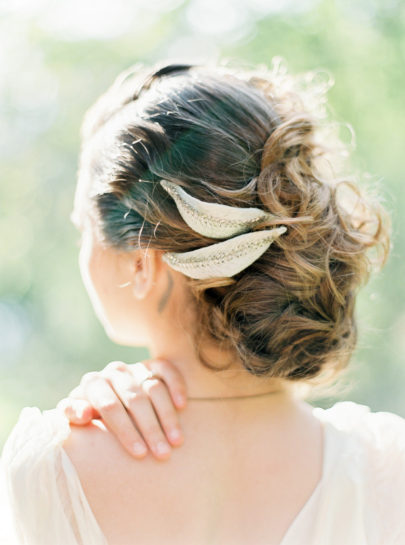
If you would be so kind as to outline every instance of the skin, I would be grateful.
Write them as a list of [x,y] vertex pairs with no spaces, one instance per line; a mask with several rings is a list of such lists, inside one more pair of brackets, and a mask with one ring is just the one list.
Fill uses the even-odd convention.
[[245,371],[233,355],[221,350],[218,346],[206,344],[206,356],[219,363],[235,360],[231,369],[217,374],[203,367],[197,358],[190,332],[190,324],[198,325],[198,311],[193,308],[187,288],[185,276],[171,268],[161,259],[163,252],[151,249],[128,252],[120,251],[99,242],[96,223],[88,211],[88,195],[91,189],[91,182],[84,173],[78,180],[71,219],[82,232],[82,239],[79,257],[79,265],[82,279],[97,315],[110,339],[119,344],[129,346],[147,346],[153,359],[168,359],[178,368],[185,380],[189,397],[247,395],[278,390],[292,391],[292,384],[280,379],[256,377]]
[[190,399],[186,408],[178,415],[186,442],[163,464],[152,457],[135,461],[118,443],[101,421],[94,421],[86,427],[74,427],[64,446],[77,471],[88,501],[110,545],[136,543],[235,545],[246,543],[280,545],[283,536],[314,490],[321,478],[323,455],[323,437],[321,423],[312,414],[312,407],[301,400],[289,382],[279,379],[268,379],[248,374],[234,356],[207,342],[206,355],[215,362],[234,363],[229,371],[214,373],[202,366],[197,358],[190,333],[190,327],[198,327],[198,314],[191,303],[185,276],[171,269],[162,259],[162,252],[151,249],[123,253],[100,243],[95,222],[87,212],[88,179],[83,178],[78,181],[72,218],[83,232],[79,260],[81,275],[95,311],[107,334],[114,342],[129,346],[148,346],[152,358],[169,360],[184,377],[189,397],[227,397],[272,392],[269,396],[206,402]]

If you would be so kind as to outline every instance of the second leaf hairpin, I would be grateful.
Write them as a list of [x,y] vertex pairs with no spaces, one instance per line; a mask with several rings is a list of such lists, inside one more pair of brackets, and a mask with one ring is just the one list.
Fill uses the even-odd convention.
[[248,232],[253,227],[267,219],[275,219],[274,215],[255,207],[243,208],[202,201],[188,194],[184,189],[170,181],[162,179],[159,184],[172,196],[183,219],[193,230],[204,236],[225,240],[195,250],[184,252],[164,252],[162,259],[172,268],[192,278],[202,279],[233,276],[250,265],[264,253],[274,240],[288,230],[284,225],[274,228]]

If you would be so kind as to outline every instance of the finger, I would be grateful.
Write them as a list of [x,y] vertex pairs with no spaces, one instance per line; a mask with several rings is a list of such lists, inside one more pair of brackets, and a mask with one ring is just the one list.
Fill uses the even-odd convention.
[[115,361],[110,361],[104,368],[101,372],[106,371],[119,371],[126,372],[128,371],[126,363],[118,360],[113,360]]
[[122,400],[132,416],[136,421],[136,415],[132,413],[131,406],[131,397],[134,392],[142,390],[150,395],[152,404],[161,427],[165,433],[171,444],[178,445],[182,444],[183,438],[177,413],[174,408],[165,383],[158,379],[149,379],[143,382],[141,388],[136,385],[131,373],[121,374],[114,372],[107,375],[112,386]]
[[142,457],[148,452],[145,443],[142,438],[124,407],[121,400],[108,382],[104,377],[99,376],[88,382],[85,389],[86,396],[90,403],[97,409],[104,423],[109,431],[115,435],[127,451],[133,456]]
[[146,380],[143,384],[143,389],[149,396],[152,402],[154,410],[157,414],[160,424],[169,440],[173,445],[177,446],[182,444],[184,440],[180,427],[178,415],[173,405],[168,391],[165,384],[158,379],[152,379],[154,378]]
[[73,418],[79,421],[84,420],[100,419],[101,418],[99,413],[90,403],[86,396],[84,386],[93,380],[98,377],[98,373],[91,373],[84,381],[84,377],[82,377],[81,384],[73,389],[68,395],[65,402],[67,416],[72,415]]
[[81,425],[86,425],[92,420],[93,416],[93,410],[89,402],[85,400],[81,399],[75,399],[67,397],[59,401],[56,407],[61,410],[72,424]]
[[149,398],[145,392],[141,391],[137,393],[127,391],[125,395],[126,397],[125,401],[133,418],[141,432],[144,439],[147,443],[155,456],[159,459],[167,459],[171,452],[171,448],[165,437],[157,419],[157,417]]
[[[150,447],[154,455],[160,458],[165,458],[171,453],[171,448],[164,435],[151,401],[142,388],[138,386],[130,373],[105,372],[105,374],[108,379],[112,387],[124,405],[142,433],[144,439]],[[166,386],[157,379],[153,381],[159,383],[161,387],[160,393],[165,393],[170,407],[173,413],[175,413],[166,389]],[[177,414],[167,425],[171,426],[176,423]],[[180,430],[179,426],[175,426]]]
[[[184,408],[186,406],[187,394],[187,390],[185,380],[180,372],[170,361],[163,359],[151,359],[140,362],[151,371],[163,379],[167,386],[174,403],[178,409]],[[127,367],[132,371],[138,363],[133,364],[128,364]]]

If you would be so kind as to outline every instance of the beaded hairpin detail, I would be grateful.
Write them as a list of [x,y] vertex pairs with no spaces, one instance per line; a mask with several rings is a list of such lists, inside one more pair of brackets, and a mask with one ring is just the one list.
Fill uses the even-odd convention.
[[231,277],[247,267],[262,255],[275,239],[288,230],[285,226],[269,229],[247,232],[257,224],[268,219],[275,219],[274,215],[255,207],[246,208],[234,207],[217,203],[204,202],[190,195],[179,186],[167,180],[161,180],[160,184],[173,198],[184,221],[195,231],[204,236],[219,239],[223,238],[228,239],[217,243],[187,252],[165,252],[162,259],[176,270],[190,277],[200,279],[219,277]]

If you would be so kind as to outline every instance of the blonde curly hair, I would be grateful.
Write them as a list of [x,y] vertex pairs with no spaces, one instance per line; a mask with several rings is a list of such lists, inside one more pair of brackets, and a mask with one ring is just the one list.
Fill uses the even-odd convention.
[[380,269],[386,262],[390,247],[390,218],[375,190],[363,188],[355,177],[341,174],[350,149],[339,137],[339,124],[328,119],[326,94],[333,82],[319,77],[323,72],[315,71],[295,75],[289,74],[283,62],[276,56],[270,69],[263,65],[245,68],[225,63],[194,64],[177,62],[162,62],[150,68],[139,63],[119,75],[112,85],[87,112],[82,127],[82,151],[79,169],[89,169],[94,189],[91,196],[92,209],[103,243],[125,250],[148,247],[168,251],[188,251],[216,242],[195,232],[184,221],[158,181],[163,178],[179,184],[190,194],[202,200],[234,206],[259,207],[277,216],[277,223],[289,225],[288,233],[276,240],[264,254],[251,265],[231,278],[201,280],[186,278],[201,320],[194,334],[198,354],[204,365],[213,370],[220,369],[203,357],[204,340],[207,336],[235,354],[250,373],[258,376],[279,377],[317,387],[328,384],[346,367],[356,345],[358,334],[355,316],[355,301],[359,288],[366,283],[372,270]]

